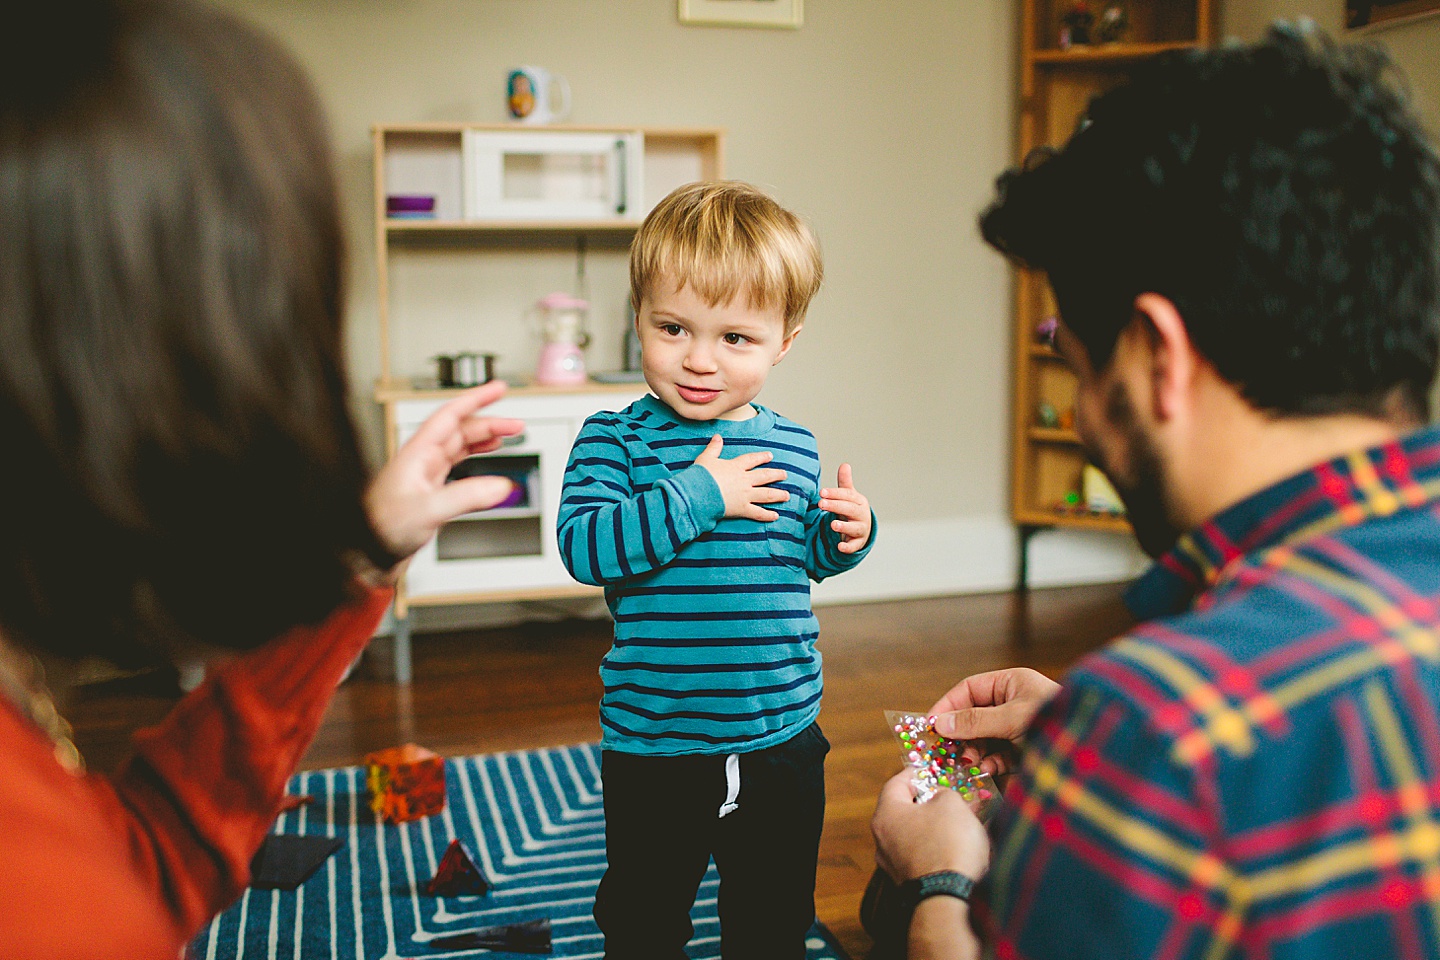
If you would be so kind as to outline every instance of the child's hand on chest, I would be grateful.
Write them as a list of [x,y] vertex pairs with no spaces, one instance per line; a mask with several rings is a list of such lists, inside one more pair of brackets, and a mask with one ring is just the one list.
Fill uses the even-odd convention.
[[724,445],[722,436],[715,435],[693,463],[708,471],[720,489],[725,505],[725,518],[741,518],[762,522],[774,521],[780,517],[772,505],[783,504],[791,498],[789,492],[775,485],[787,480],[787,471],[765,466],[773,460],[773,454],[767,451],[750,452],[728,459],[721,456]]

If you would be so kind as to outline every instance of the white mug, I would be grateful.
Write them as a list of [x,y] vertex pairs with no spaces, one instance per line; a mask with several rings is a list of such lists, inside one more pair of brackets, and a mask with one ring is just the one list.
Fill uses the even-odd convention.
[[510,117],[518,122],[530,124],[543,124],[563,120],[569,113],[571,105],[571,94],[569,85],[565,78],[539,67],[523,66],[510,70],[506,83],[507,109]]

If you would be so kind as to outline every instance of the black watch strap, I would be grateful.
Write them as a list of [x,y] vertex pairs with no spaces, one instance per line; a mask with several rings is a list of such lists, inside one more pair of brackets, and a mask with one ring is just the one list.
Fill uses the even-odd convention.
[[940,871],[907,881],[900,885],[901,894],[908,908],[913,910],[921,901],[933,896],[950,896],[967,902],[975,886],[975,881],[971,878],[953,871]]

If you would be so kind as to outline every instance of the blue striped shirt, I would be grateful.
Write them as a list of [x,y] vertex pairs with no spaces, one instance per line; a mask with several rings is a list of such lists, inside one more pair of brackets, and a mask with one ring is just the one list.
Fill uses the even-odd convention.
[[[558,520],[559,552],[572,575],[581,582],[603,586],[615,624],[615,643],[600,667],[605,689],[601,710],[604,748],[630,753],[665,755],[749,752],[783,742],[816,719],[822,694],[821,655],[815,646],[819,626],[811,608],[809,583],[853,567],[871,547],[848,555],[836,549],[841,538],[829,526],[833,516],[819,509],[820,464],[814,437],[808,430],[756,404],[757,415],[744,421],[689,421],[652,396],[646,396],[619,413],[602,412],[589,418],[578,435],[566,471]],[[716,433],[723,437],[725,459],[761,450],[773,453],[772,466],[786,470],[788,502],[769,505],[780,517],[768,523],[725,516],[722,493],[709,471],[693,462]]]

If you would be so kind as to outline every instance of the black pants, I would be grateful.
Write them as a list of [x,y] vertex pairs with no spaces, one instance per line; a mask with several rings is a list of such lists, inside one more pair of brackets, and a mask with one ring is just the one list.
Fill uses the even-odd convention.
[[830,747],[816,723],[782,744],[739,756],[738,808],[721,819],[718,812],[726,799],[726,755],[651,757],[604,751],[602,765],[608,867],[597,892],[594,916],[605,938],[606,960],[679,960],[693,931],[688,913],[712,855],[721,879],[718,901],[722,956],[728,960],[804,960],[806,934],[813,921],[816,866],[825,805],[823,760]]

